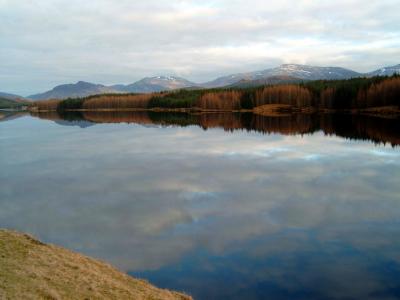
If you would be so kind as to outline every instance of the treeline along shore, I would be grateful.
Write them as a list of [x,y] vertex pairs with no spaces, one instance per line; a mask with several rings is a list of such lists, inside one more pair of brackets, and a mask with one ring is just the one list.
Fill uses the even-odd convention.
[[400,75],[388,77],[356,78],[345,80],[322,80],[305,82],[297,84],[289,84],[271,85],[248,88],[233,88],[211,89],[183,90],[145,94],[107,94],[97,95],[81,98],[71,98],[63,100],[54,99],[34,102],[29,109],[33,111],[85,111],[108,110],[112,111],[147,110],[182,111],[251,111],[263,114],[302,112],[332,112],[336,111],[355,112],[366,112],[372,114],[400,114]]

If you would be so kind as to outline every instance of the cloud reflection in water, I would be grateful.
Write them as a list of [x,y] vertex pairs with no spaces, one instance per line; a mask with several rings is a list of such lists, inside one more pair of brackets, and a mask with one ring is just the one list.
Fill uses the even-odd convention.
[[106,260],[131,273],[141,275],[162,286],[186,291],[203,299],[222,298],[315,298],[395,298],[400,292],[400,248],[399,202],[400,152],[397,148],[324,136],[320,133],[302,136],[268,135],[238,131],[227,133],[220,129],[203,130],[194,126],[157,128],[123,124],[104,124],[85,128],[62,126],[46,121],[29,118],[23,118],[0,124],[2,139],[1,155],[0,226],[32,233],[42,239]]

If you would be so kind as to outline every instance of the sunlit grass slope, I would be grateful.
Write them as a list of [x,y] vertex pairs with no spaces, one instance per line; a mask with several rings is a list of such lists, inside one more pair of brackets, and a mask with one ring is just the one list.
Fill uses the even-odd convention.
[[190,297],[179,293],[157,288],[145,281],[136,279],[121,272],[107,264],[56,246],[44,244],[28,235],[6,230],[0,230],[0,299],[190,299]]

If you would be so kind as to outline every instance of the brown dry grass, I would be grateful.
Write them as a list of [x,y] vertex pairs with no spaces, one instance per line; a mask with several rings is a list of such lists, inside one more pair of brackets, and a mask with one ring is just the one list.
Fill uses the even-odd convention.
[[46,245],[27,235],[7,230],[0,230],[0,299],[192,299],[183,294],[157,288],[145,281],[136,279],[120,272],[111,266],[104,263],[53,245]]

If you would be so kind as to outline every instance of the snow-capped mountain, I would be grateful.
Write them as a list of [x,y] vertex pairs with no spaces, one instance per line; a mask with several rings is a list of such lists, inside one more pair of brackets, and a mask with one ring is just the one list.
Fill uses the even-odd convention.
[[357,72],[347,69],[339,67],[318,67],[305,65],[291,64],[284,64],[276,68],[264,71],[264,76],[270,77],[271,76],[290,76],[306,80],[312,80],[325,79],[329,80],[340,79],[344,79],[361,76],[361,74]]
[[77,97],[84,97],[97,94],[114,93],[147,93],[178,89],[195,86],[196,84],[182,78],[171,76],[158,76],[156,77],[148,77],[131,84],[125,85],[120,84],[116,85],[108,86],[81,81],[74,84],[66,84],[60,85],[46,92],[29,96],[28,98],[35,100],[54,99],[63,99]]
[[228,76],[220,77],[212,81],[204,83],[203,86],[208,87],[220,87],[233,84],[242,80],[251,81],[270,78],[268,77],[285,76],[295,78],[302,80],[334,79],[344,79],[361,76],[362,74],[348,69],[337,67],[319,67],[295,64],[284,64],[278,67],[254,72],[233,74]]
[[113,86],[122,91],[126,92],[143,93],[156,92],[168,90],[172,90],[190,87],[196,86],[196,84],[187,80],[186,79],[174,76],[157,76],[155,77],[147,77],[140,80],[134,83],[125,86],[121,85]]
[[212,88],[230,86],[253,86],[267,84],[292,83],[308,80],[318,80],[322,79],[329,80],[354,78],[355,77],[388,76],[398,73],[400,74],[400,64],[393,66],[382,68],[372,72],[366,73],[360,73],[347,69],[339,67],[323,67],[295,64],[284,64],[278,67],[253,72],[232,74],[227,76],[220,77],[214,80],[201,84],[197,84],[180,77],[172,76],[165,76],[147,77],[131,84],[125,85],[121,84],[108,86],[81,81],[74,84],[65,84],[57,86],[51,90],[40,94],[30,96],[28,97],[35,100],[42,99],[49,99],[53,98],[64,99],[70,97],[83,97],[96,94],[113,93],[147,93],[165,91],[186,88]]
[[366,74],[366,75],[370,77],[375,76],[390,76],[396,73],[396,74],[400,74],[400,64],[396,65],[382,68]]

